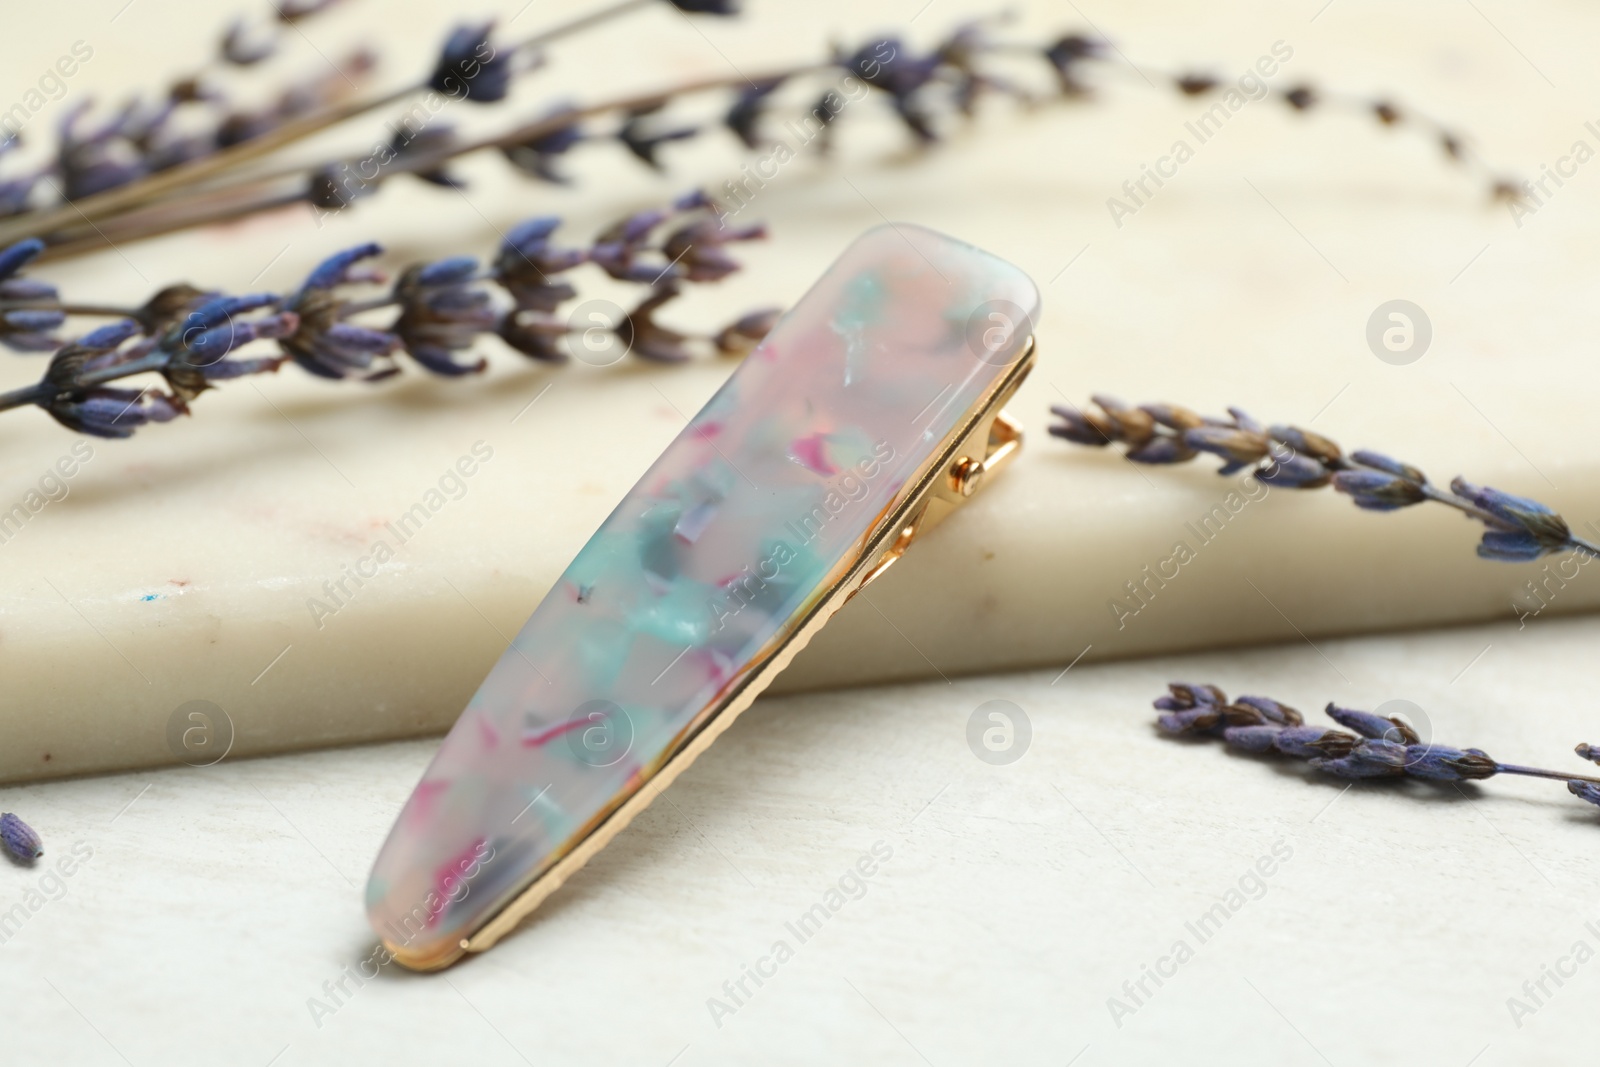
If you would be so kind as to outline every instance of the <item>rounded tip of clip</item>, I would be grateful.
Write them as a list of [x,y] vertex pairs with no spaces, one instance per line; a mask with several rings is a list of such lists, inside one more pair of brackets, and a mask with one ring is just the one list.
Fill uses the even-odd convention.
[[382,942],[393,961],[412,971],[425,972],[441,970],[460,960],[469,950],[469,940],[464,938],[456,942],[444,942],[421,949],[396,944],[385,937]]

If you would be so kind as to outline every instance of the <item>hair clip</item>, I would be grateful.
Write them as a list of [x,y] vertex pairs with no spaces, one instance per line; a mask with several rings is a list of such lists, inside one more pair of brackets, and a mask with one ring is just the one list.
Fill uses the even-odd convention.
[[833,614],[1018,453],[1022,430],[1000,410],[1032,367],[1038,291],[1023,271],[983,251],[917,226],[887,225],[862,235],[770,332],[626,495],[547,594],[457,720],[405,805],[376,860],[366,893],[369,920],[393,958],[411,969],[436,969],[494,945],[610,840],[729,726]]

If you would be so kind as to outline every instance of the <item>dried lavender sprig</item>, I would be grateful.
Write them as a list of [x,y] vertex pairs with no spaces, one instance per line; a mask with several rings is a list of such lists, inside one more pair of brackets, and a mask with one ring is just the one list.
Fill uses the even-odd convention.
[[[185,188],[183,197],[148,201],[94,225],[65,215],[49,234],[52,258],[80,253],[303,202],[320,211],[339,210],[373,193],[388,178],[409,174],[437,184],[457,184],[444,168],[452,160],[477,151],[496,149],[520,169],[542,180],[565,181],[554,162],[580,144],[616,139],[647,165],[660,170],[662,146],[702,133],[700,125],[668,122],[661,113],[671,101],[709,90],[737,93],[723,123],[752,150],[768,144],[760,129],[776,90],[809,74],[845,72],[884,98],[919,145],[937,142],[945,112],[971,117],[981,96],[999,94],[1032,104],[1039,95],[989,67],[987,58],[1024,54],[1052,69],[1063,98],[1086,98],[1090,94],[1082,70],[1109,54],[1102,41],[1073,32],[1041,45],[995,41],[988,29],[1003,18],[965,21],[927,52],[916,52],[895,35],[868,41],[859,48],[838,50],[825,62],[803,63],[773,71],[695,79],[584,106],[560,105],[508,130],[460,143],[442,127],[397,140],[394,155],[372,175],[363,173],[372,156],[335,158],[310,167],[300,164],[207,188]],[[1381,101],[1367,105],[1386,126],[1410,119],[1435,131],[1456,162],[1476,163],[1461,137],[1417,115]],[[843,102],[830,86],[802,120],[819,125],[818,148],[825,152]],[[1322,100],[1344,100],[1299,86],[1277,93],[1299,112]],[[1209,92],[1217,82],[1195,74],[1169,78],[1176,91],[1192,96]],[[612,114],[621,120],[613,130],[596,133],[586,123]],[[674,0],[680,7],[729,13],[713,0],[693,5]],[[738,199],[737,182],[729,182],[728,197]],[[1497,180],[1502,195],[1517,183]]]
[[[1274,718],[1260,709],[1285,707],[1268,698],[1243,696],[1230,703],[1219,686],[1171,682],[1168,693],[1154,700],[1158,727],[1168,735],[1221,738],[1228,746],[1256,754],[1274,753],[1307,760],[1315,770],[1345,778],[1404,778],[1454,782],[1485,779],[1504,774],[1566,781],[1572,794],[1600,806],[1600,778],[1500,762],[1478,748],[1462,749],[1422,740],[1405,720],[1327,704],[1324,712],[1347,730],[1326,729],[1302,724],[1298,715]],[[1579,754],[1583,756],[1588,745],[1578,745]]]
[[[661,325],[655,315],[687,285],[718,281],[740,268],[724,246],[766,236],[761,225],[732,229],[715,225],[715,202],[696,191],[664,208],[635,212],[607,229],[588,247],[562,248],[552,238],[561,221],[553,216],[530,220],[509,230],[492,265],[485,269],[469,256],[409,266],[382,297],[359,297],[350,290],[387,281],[368,264],[383,251],[373,242],[334,254],[317,267],[294,293],[230,297],[180,283],[160,291],[135,313],[61,346],[38,384],[0,394],[0,410],[36,404],[71,429],[104,437],[128,437],[138,426],[187,414],[190,401],[223,379],[275,371],[288,359],[321,378],[377,381],[401,371],[395,354],[403,351],[432,374],[455,376],[483,371],[488,361],[456,358],[489,332],[530,358],[555,362],[567,359],[560,340],[575,330],[592,331],[591,323],[574,326],[555,313],[579,292],[563,276],[585,262],[619,280],[647,286],[645,297],[609,329],[639,359],[673,362],[691,358],[691,342],[705,339],[723,354],[741,354],[762,338],[778,314],[774,309],[747,313],[710,337],[698,338]],[[16,273],[43,246],[33,239],[0,253],[0,289],[24,287],[42,302],[55,290]],[[0,316],[0,342],[25,351],[55,346],[55,339],[13,331],[36,325],[31,319],[7,333],[8,318]],[[164,379],[167,390],[114,388],[112,382],[151,372]],[[248,358],[227,358],[257,339],[277,341],[277,352]],[[367,325],[354,320],[388,308],[396,313],[388,325]]]
[[[193,79],[180,79],[169,92],[166,102],[150,113],[133,102],[83,143],[94,145],[116,142],[137,161],[104,167],[94,183],[66,189],[65,204],[27,211],[28,186],[20,197],[0,198],[14,207],[13,218],[0,223],[0,245],[25,237],[48,235],[64,226],[105,218],[139,204],[187,190],[326,129],[449,82],[442,92],[484,104],[503,98],[510,75],[539,66],[538,50],[551,42],[648,5],[640,0],[626,0],[552,26],[502,51],[477,52],[478,41],[487,41],[490,26],[460,27],[447,39],[438,62],[426,78],[379,95],[348,101],[340,99],[353,71],[339,70],[337,83],[326,83],[338,92],[307,92],[307,86],[290,87],[274,109],[258,114],[235,113],[219,124],[209,137],[179,137],[177,155],[160,138],[177,105],[216,96]],[[663,0],[685,13],[732,14],[737,10],[732,0]],[[279,19],[290,24],[327,5],[309,1],[289,11],[279,5]],[[242,47],[233,26],[218,45],[225,59]],[[362,52],[353,57],[357,73],[365,73],[376,62],[372,53]],[[58,165],[74,146],[69,127],[57,155]]]
[[30,864],[43,854],[42,842],[37,832],[14,813],[0,813],[0,844],[9,855],[19,862]]
[[1365,510],[1391,511],[1430,500],[1451,507],[1486,526],[1476,550],[1485,559],[1522,563],[1552,554],[1579,552],[1600,558],[1600,545],[1578,536],[1560,515],[1541,503],[1455,478],[1447,492],[1433,485],[1420,469],[1376,452],[1358,450],[1347,455],[1329,438],[1289,425],[1262,426],[1239,408],[1229,408],[1229,418],[1207,417],[1173,404],[1148,404],[1130,408],[1112,397],[1095,395],[1092,409],[1055,405],[1050,409],[1061,421],[1049,427],[1051,434],[1076,444],[1102,448],[1113,443],[1125,446],[1127,459],[1144,464],[1169,465],[1191,461],[1204,451],[1222,458],[1219,474],[1230,475],[1247,468],[1258,482],[1275,488],[1310,489],[1331,485]]
[[[1469,137],[1459,129],[1409,105],[1403,105],[1391,97],[1350,93],[1322,88],[1310,81],[1301,80],[1282,88],[1263,82],[1262,98],[1274,98],[1299,115],[1331,107],[1375,121],[1383,128],[1416,128],[1435,143],[1449,162],[1477,171],[1485,182],[1490,198],[1500,201],[1529,202],[1533,197],[1532,185],[1493,166],[1474,148]],[[1185,97],[1203,98],[1238,91],[1235,80],[1195,69],[1163,70],[1142,62],[1136,65],[1111,64],[1111,69],[1124,74],[1130,85],[1174,89]]]

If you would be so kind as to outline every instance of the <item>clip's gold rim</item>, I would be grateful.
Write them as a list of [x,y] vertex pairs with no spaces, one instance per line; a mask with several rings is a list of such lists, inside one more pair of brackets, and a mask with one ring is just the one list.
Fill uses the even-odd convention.
[[752,704],[839,608],[897,561],[909,545],[960,506],[997,471],[1013,461],[1023,445],[1023,429],[1002,410],[1035,365],[1036,339],[1029,335],[1006,374],[995,383],[918,472],[902,502],[881,516],[858,552],[802,621],[777,638],[756,657],[756,665],[718,700],[707,705],[683,731],[678,742],[630,793],[620,793],[586,825],[564,850],[517,895],[467,937],[422,953],[382,939],[393,960],[413,970],[428,971],[446,968],[467,954],[485,951],[510,932],[647,807]]

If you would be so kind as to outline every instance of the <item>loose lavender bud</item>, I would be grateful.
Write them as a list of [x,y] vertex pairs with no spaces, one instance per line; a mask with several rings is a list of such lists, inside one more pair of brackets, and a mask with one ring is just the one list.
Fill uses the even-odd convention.
[[1273,750],[1278,737],[1283,728],[1276,725],[1251,725],[1247,726],[1232,726],[1224,729],[1223,734],[1224,741],[1231,746],[1253,753],[1265,753]]
[[1340,707],[1330,702],[1324,712],[1335,721],[1364,737],[1387,740],[1413,746],[1421,741],[1420,737],[1411,726],[1398,718],[1378,716],[1368,712]]
[[33,829],[16,815],[12,813],[0,814],[0,842],[9,853],[19,861],[30,863],[43,854],[41,839]]
[[1575,747],[1575,751],[1579,757],[1593,762],[1600,763],[1600,746],[1596,746],[1585,743],[1581,743]]
[[1447,746],[1413,744],[1406,747],[1406,773],[1414,777],[1447,781],[1482,779],[1493,777],[1499,770],[1499,764],[1480,750],[1475,749],[1463,750]]
[[1593,783],[1575,780],[1570,780],[1567,784],[1570,792],[1581,799],[1600,807],[1600,787]]
[[1311,764],[1314,768],[1342,777],[1355,779],[1403,776],[1406,772],[1407,746],[1391,741],[1371,739],[1361,739],[1346,757],[1332,759],[1312,759]]
[[1261,713],[1267,722],[1288,726],[1297,726],[1302,724],[1304,720],[1300,712],[1296,709],[1266,697],[1252,696],[1247,695],[1236,698],[1234,704],[1252,707]]
[[1278,734],[1275,743],[1277,750],[1287,755],[1309,759],[1346,757],[1359,740],[1349,733],[1312,726],[1296,726],[1282,729]]

